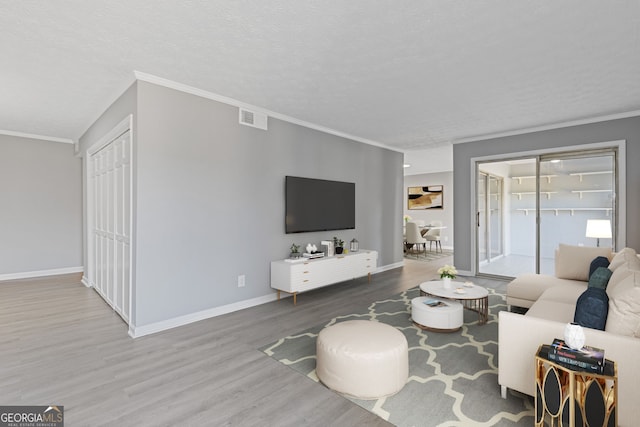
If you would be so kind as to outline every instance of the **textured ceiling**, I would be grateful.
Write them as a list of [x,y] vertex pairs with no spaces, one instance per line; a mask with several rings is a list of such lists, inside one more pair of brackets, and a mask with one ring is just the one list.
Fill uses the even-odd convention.
[[0,0],[0,130],[76,139],[134,79],[134,69],[211,92],[305,121],[402,150],[437,147],[486,135],[640,110],[640,1],[583,0],[497,1],[426,0],[409,2],[372,0],[260,1],[95,0],[22,1]]

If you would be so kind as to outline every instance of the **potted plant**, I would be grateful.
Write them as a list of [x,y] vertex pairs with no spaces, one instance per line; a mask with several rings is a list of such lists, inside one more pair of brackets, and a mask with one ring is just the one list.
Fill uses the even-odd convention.
[[336,255],[337,254],[342,254],[344,249],[344,241],[335,237],[333,237],[333,241]]
[[290,258],[295,259],[300,258],[301,255],[299,251],[300,246],[295,244],[293,244],[291,245],[290,250]]
[[440,276],[443,282],[443,287],[448,290],[451,286],[452,279],[455,279],[458,273],[454,265],[445,265],[436,271]]

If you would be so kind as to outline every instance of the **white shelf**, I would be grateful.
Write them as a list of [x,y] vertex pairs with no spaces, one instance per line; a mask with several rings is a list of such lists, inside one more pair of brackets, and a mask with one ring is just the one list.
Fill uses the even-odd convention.
[[[576,208],[565,207],[561,208],[541,208],[540,211],[543,212],[554,212],[557,217],[558,213],[564,211],[570,212],[573,217],[575,211],[605,211],[608,217],[612,209],[613,208],[587,208],[581,207],[583,208]],[[519,208],[514,210],[518,211],[523,212],[527,215],[531,212],[535,212],[537,210],[534,208]]]
[[582,199],[583,197],[583,193],[602,193],[606,192],[610,193],[613,191],[611,190],[572,190],[571,193],[577,193],[579,194],[579,198]]
[[612,174],[614,172],[610,171],[594,171],[592,172],[587,172],[571,173],[568,175],[572,176],[578,176],[581,183],[583,180],[583,176],[596,175],[608,174]]
[[[518,183],[521,184],[523,179],[534,179],[537,177],[534,175],[532,176],[513,176],[510,178],[518,180]],[[551,178],[557,177],[557,175],[540,175],[540,178],[546,178],[548,183],[552,182],[551,181]]]
[[[522,195],[534,195],[537,193],[532,191],[533,192],[513,192],[510,194],[517,195],[519,200],[523,199],[522,198]],[[549,199],[552,197],[549,195],[553,194],[557,194],[559,192],[555,191],[542,191],[539,193],[544,194],[548,197],[546,198]]]

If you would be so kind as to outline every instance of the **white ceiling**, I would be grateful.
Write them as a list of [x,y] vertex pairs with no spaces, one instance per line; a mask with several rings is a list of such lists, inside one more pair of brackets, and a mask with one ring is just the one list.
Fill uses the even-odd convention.
[[134,81],[134,70],[195,87],[284,115],[408,152],[443,146],[499,133],[613,115],[629,115],[640,110],[640,1],[563,0],[517,1],[425,0],[401,3],[396,0],[247,0],[241,1],[107,0],[0,1],[0,130],[76,140],[121,92]]

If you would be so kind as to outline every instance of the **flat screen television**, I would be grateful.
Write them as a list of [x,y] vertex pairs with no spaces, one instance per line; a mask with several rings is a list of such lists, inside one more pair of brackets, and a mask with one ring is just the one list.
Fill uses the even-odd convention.
[[355,229],[355,183],[343,182],[299,177],[285,176],[285,230],[287,234],[294,233],[349,229]]

